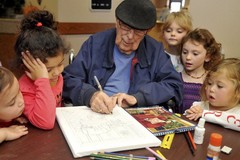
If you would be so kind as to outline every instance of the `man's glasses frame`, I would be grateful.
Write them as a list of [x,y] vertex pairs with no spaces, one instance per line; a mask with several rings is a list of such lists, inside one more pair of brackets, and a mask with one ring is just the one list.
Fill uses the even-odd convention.
[[118,22],[119,26],[122,30],[127,32],[128,34],[132,29],[134,33],[134,34],[140,37],[144,36],[144,34],[145,36],[148,30],[141,30],[135,29],[129,26],[123,22],[118,19]]

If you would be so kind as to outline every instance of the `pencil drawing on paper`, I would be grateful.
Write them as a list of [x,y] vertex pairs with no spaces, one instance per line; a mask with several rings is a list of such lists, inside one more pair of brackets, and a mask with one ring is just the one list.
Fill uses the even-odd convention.
[[[125,138],[133,139],[134,137],[141,136],[137,131],[137,129],[135,130],[130,129],[133,127],[129,121],[121,116],[118,115],[120,115],[117,110],[114,110],[114,113],[109,115],[101,114],[90,111],[92,110],[86,109],[87,110],[82,110],[79,114],[76,109],[76,111],[66,111],[65,114],[65,118],[68,119],[69,125],[71,126],[72,132],[74,132],[76,136],[79,135],[77,138],[81,143],[82,144],[88,144],[94,141],[94,143],[100,142],[98,143],[109,141],[111,142],[113,139],[117,139],[121,141],[123,137],[125,141],[127,139]],[[76,120],[75,116],[79,118]]]
[[79,107],[61,107],[57,108],[57,120],[60,127],[73,153],[74,157],[80,157],[88,155],[95,152],[106,151],[118,151],[130,149],[134,149],[141,148],[147,146],[151,147],[154,146],[158,146],[162,143],[159,139],[152,134],[136,120],[130,115],[121,107],[115,107],[112,114],[102,114],[94,112],[88,107],[84,106]]

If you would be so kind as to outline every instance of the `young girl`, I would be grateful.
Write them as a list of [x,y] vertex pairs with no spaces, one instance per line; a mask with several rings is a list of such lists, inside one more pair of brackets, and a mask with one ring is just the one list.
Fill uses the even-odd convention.
[[36,11],[32,12],[23,19],[21,23],[21,31],[17,38],[15,45],[15,51],[17,55],[17,59],[19,68],[24,72],[19,81],[20,85],[20,89],[23,94],[24,99],[25,103],[25,107],[24,114],[33,125],[42,129],[51,129],[54,127],[56,107],[61,105],[62,90],[63,84],[63,79],[61,74],[64,68],[63,59],[64,61],[64,55],[68,50],[60,36],[56,33],[53,19],[53,15],[47,11]]
[[196,120],[200,117],[205,117],[206,121],[219,124],[226,128],[229,128],[235,130],[240,131],[240,71],[240,59],[234,58],[230,58],[224,60],[220,63],[212,68],[209,72],[205,80],[201,89],[201,93],[202,101],[200,102],[195,102],[191,108],[186,111],[187,117],[191,120]]
[[170,57],[174,67],[178,72],[181,72],[183,69],[183,67],[180,60],[180,50],[182,38],[190,31],[192,30],[192,25],[191,18],[187,11],[181,10],[183,11],[177,12],[173,12],[168,15],[162,27],[162,32],[165,49],[166,53],[169,54]]
[[217,43],[213,36],[208,30],[204,29],[199,29],[197,28],[185,36],[182,41],[181,58],[182,63],[184,67],[184,71],[181,72],[183,81],[183,100],[182,104],[179,109],[179,113],[184,113],[186,109],[189,109],[193,102],[200,100],[200,89],[209,69],[221,60],[221,52],[220,54],[221,44]]
[[4,141],[14,140],[28,133],[28,128],[23,125],[14,125],[13,121],[15,120],[21,123],[25,122],[20,120],[23,120],[21,119],[17,119],[22,115],[24,108],[24,103],[22,94],[19,89],[19,85],[17,80],[11,71],[3,67],[0,67],[0,143]]

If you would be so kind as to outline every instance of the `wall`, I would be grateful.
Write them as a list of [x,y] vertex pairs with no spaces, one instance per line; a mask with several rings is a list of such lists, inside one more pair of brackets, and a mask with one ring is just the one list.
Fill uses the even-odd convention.
[[[107,23],[111,23],[115,22],[115,9],[122,0],[112,0],[112,9],[108,11],[94,11],[90,10],[90,0],[71,0],[71,4],[70,1],[67,1],[67,6],[66,4],[66,0],[58,0],[58,9],[59,7],[58,14],[58,19],[56,19],[60,22],[92,22]],[[73,48],[75,52],[75,54],[77,54],[82,44],[89,36],[90,35],[64,35],[64,37],[67,41],[71,42],[71,48]]]
[[[200,27],[208,29],[215,37],[218,42],[222,43],[224,53],[226,57],[240,57],[238,53],[240,50],[239,40],[240,34],[239,27],[240,29],[240,21],[238,20],[240,16],[240,9],[239,11],[240,1],[238,0],[228,0],[230,1],[222,0],[190,0],[190,4],[189,8],[193,19],[193,23],[194,27]],[[110,23],[115,21],[115,7],[123,0],[112,0],[112,10],[108,11],[103,12],[103,11],[94,12],[90,10],[90,0],[72,0],[68,1],[64,0],[51,0],[49,1],[42,1],[42,6],[44,6],[55,14],[58,21],[61,22],[91,22]],[[63,37],[71,43],[73,49],[77,52],[83,42],[87,39],[89,35],[67,35]],[[32,0],[26,0],[31,1],[36,2]]]
[[227,0],[229,1],[223,0],[191,0],[190,3],[190,12],[192,16],[193,20],[193,23],[194,27],[200,27],[208,29],[215,37],[217,41],[221,43],[223,47],[223,51],[225,55],[225,57],[240,57],[239,52],[240,54],[240,39],[239,41],[240,33],[240,23],[239,19],[240,15],[240,11],[239,7],[240,5],[240,1],[238,0]]

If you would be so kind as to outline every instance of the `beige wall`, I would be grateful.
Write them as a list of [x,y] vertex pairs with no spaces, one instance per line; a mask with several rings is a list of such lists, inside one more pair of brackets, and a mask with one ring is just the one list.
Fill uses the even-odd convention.
[[193,20],[194,27],[200,27],[208,29],[215,37],[218,42],[222,43],[223,49],[226,58],[227,57],[240,57],[240,30],[239,32],[240,26],[240,10],[239,5],[240,7],[240,1],[238,0],[191,0],[190,3],[190,10]]
[[[240,1],[238,0],[190,0],[190,7],[189,7],[193,20],[194,27],[200,27],[208,29],[215,37],[218,42],[222,43],[224,53],[226,57],[239,57],[240,47],[240,39],[239,41],[240,33],[240,21],[238,20],[240,16]],[[115,18],[115,7],[123,0],[112,0],[112,9],[109,11],[94,11],[96,12],[90,10],[90,0],[50,0],[46,1],[42,1],[42,8],[43,6],[53,12],[58,21],[63,22],[104,22],[108,23],[114,22]],[[68,35],[64,36],[71,44],[73,49],[77,52],[83,42],[87,39],[89,35]],[[37,5],[35,0],[26,0],[31,2]]]

